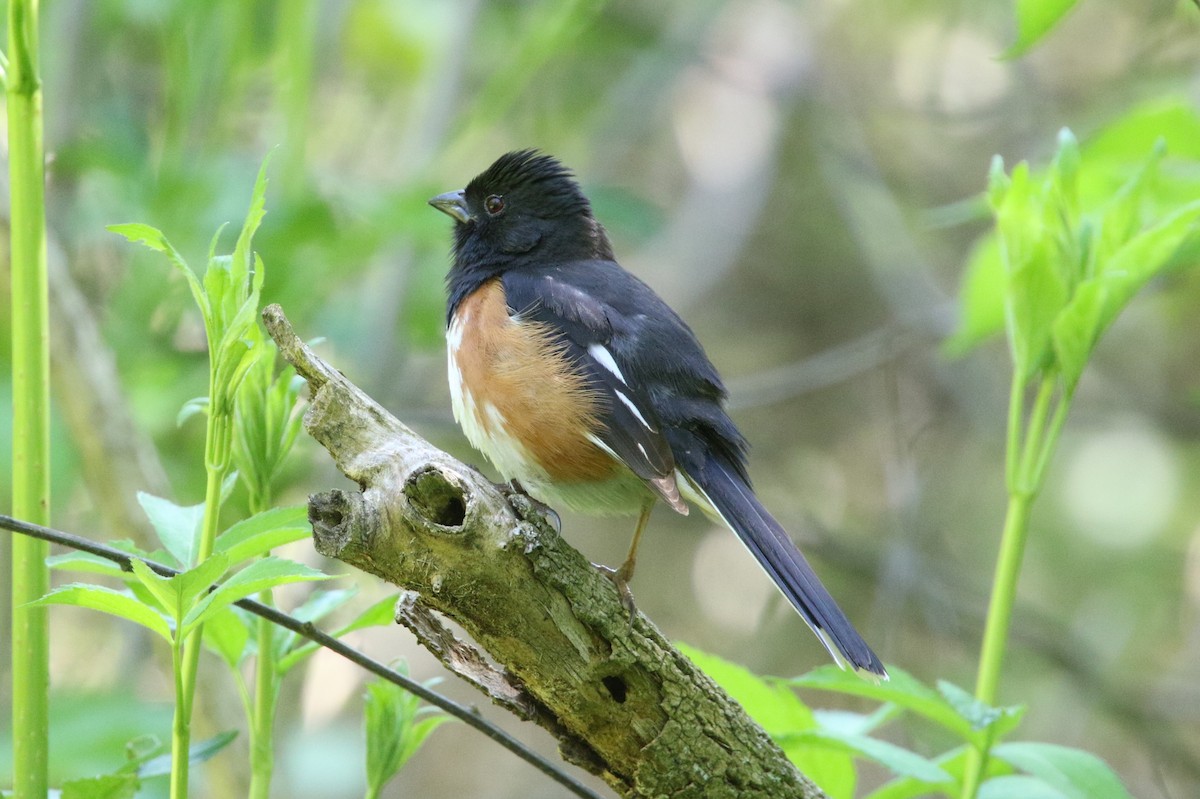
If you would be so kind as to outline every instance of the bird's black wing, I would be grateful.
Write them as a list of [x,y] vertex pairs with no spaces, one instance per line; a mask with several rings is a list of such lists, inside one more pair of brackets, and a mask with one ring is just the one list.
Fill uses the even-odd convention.
[[569,351],[605,395],[611,408],[603,441],[642,478],[665,477],[678,469],[706,509],[733,530],[783,593],[838,661],[877,676],[887,675],[881,663],[833,599],[780,524],[764,509],[751,488],[745,465],[746,443],[721,406],[726,394],[720,378],[690,329],[649,287],[611,261],[580,261],[509,272],[503,277],[508,305],[518,316],[548,324],[560,331]]

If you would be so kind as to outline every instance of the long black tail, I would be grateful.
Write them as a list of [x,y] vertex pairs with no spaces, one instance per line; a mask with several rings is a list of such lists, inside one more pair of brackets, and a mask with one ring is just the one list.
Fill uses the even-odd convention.
[[729,527],[733,530],[839,663],[845,661],[855,668],[886,679],[886,672],[881,662],[844,614],[785,531],[763,506],[738,471],[717,457],[708,457],[703,464],[693,464],[687,475]]

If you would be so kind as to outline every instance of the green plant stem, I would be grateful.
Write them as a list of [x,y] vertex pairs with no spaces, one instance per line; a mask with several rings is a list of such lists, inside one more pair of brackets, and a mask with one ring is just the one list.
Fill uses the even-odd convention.
[[[1060,396],[1055,404],[1058,381],[1056,372],[1042,375],[1022,441],[1021,429],[1025,388],[1018,375],[1014,374],[1009,417],[1007,464],[1008,502],[979,661],[975,697],[986,705],[995,705],[1023,557],[1028,536],[1028,523],[1032,504],[1041,489],[1046,467],[1055,447],[1070,405],[1070,395]],[[984,747],[968,749],[961,796],[966,799],[975,797],[987,765],[991,743],[990,738]]]
[[[249,795],[250,799],[268,799],[273,771],[273,729],[275,717],[278,680],[272,649],[273,625],[261,617],[257,624],[258,655],[256,659],[256,672],[253,714],[251,721],[251,781]],[[271,591],[263,591],[258,598],[263,605],[273,606]]]
[[175,686],[175,704],[172,731],[172,764],[170,786],[170,799],[184,799],[188,796],[190,732],[190,706],[184,676],[182,642],[177,639],[173,645],[173,659]]
[[[261,616],[257,621],[257,654],[255,666],[255,689],[250,727],[251,749],[251,780],[248,799],[268,799],[273,771],[273,733],[279,682],[273,648],[273,624]],[[252,492],[249,507],[252,515],[262,512],[270,506],[270,497],[264,493]],[[274,607],[272,590],[266,589],[259,594],[259,602],[269,607]],[[271,556],[269,551],[263,557]]]
[[1033,484],[1040,488],[1044,478],[1045,471],[1054,451],[1071,403],[1072,395],[1066,393],[1059,401],[1055,409],[1049,425],[1049,430],[1044,440],[1042,449],[1033,465],[1033,473],[1031,477]]
[[[11,58],[5,80],[11,196],[10,230],[13,382],[12,507],[14,515],[38,524],[49,523],[50,483],[48,294],[46,256],[42,98],[38,67],[38,0],[10,0],[8,7],[8,53]],[[18,799],[39,799],[48,793],[48,730],[49,654],[47,609],[25,605],[47,593],[50,578],[44,561],[49,552],[46,542],[18,538],[12,547],[12,673],[14,790]]]
[[1000,554],[996,567],[993,583],[993,590],[983,640],[975,697],[988,704],[995,703],[1019,574],[1028,532],[1028,522],[1032,497],[1020,493],[1009,496]]
[[1016,483],[1009,483],[1008,488],[1010,496],[1019,493],[1031,494],[1030,499],[1038,493],[1040,486],[1036,484],[1036,465],[1043,456],[1048,435],[1047,430],[1047,418],[1057,385],[1056,375],[1045,375],[1040,383],[1035,401],[1031,411],[1025,439],[1021,448],[1020,464],[1016,476]]
[[[229,415],[221,413],[215,400],[214,381],[210,379],[210,413],[206,434],[205,458],[207,478],[204,512],[200,537],[193,565],[201,563],[211,555],[218,530],[223,482],[228,469],[231,429]],[[181,682],[176,709],[176,723],[173,729],[172,752],[183,754],[183,760],[173,760],[172,799],[181,799],[186,796],[187,753],[190,745],[190,729],[200,654],[202,647],[202,625],[198,625],[182,643],[182,655],[176,662],[177,677]],[[184,775],[180,794],[175,794],[177,780],[174,774],[181,771]]]
[[[993,588],[985,628],[976,687],[976,698],[990,705],[995,702],[1016,591],[1016,587],[1028,532],[1028,521],[1032,497],[1021,493],[1014,493],[1009,496],[1000,553],[993,581]],[[962,795],[963,799],[974,799],[987,764],[990,742],[983,748],[968,749]]]
[[1009,489],[1017,484],[1018,472],[1020,461],[1022,428],[1025,411],[1025,388],[1021,380],[1017,380],[1015,373],[1010,390],[1009,414],[1007,424],[1005,474],[1006,485]]

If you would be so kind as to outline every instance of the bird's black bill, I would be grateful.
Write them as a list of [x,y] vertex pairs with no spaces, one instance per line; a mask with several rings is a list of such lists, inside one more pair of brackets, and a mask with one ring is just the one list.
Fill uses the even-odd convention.
[[428,201],[431,206],[445,213],[461,223],[466,223],[472,219],[467,206],[463,190],[459,190],[441,194]]

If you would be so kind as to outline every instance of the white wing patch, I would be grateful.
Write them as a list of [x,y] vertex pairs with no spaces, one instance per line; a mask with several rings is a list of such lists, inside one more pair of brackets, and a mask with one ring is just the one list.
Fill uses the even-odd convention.
[[606,444],[597,436],[591,433],[586,434],[587,439],[618,462],[623,462],[616,452]]
[[615,360],[609,350],[602,345],[597,343],[593,343],[587,346],[588,354],[598,363],[617,378],[623,385],[628,385],[626,380]]
[[614,392],[618,398],[634,415],[645,428],[653,433],[657,432],[654,427],[650,425],[633,402],[619,388]]
[[[628,387],[628,383],[610,351],[602,345],[597,343],[593,343],[587,346],[587,351],[594,361],[614,376],[624,386]],[[614,392],[618,398],[647,430],[656,433],[656,429],[649,423],[632,399],[623,392],[620,388],[616,388]]]

